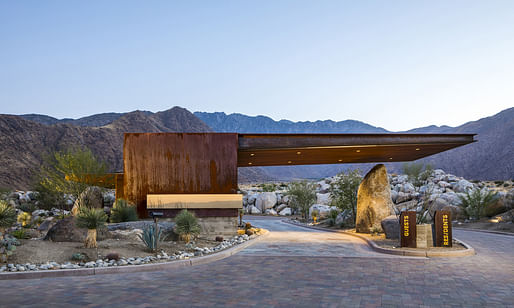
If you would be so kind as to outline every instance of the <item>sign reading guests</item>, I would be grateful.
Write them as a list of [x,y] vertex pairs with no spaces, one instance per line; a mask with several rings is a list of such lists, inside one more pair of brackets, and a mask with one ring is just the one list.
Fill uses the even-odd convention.
[[435,219],[435,230],[436,236],[435,234],[436,241],[435,246],[440,247],[452,247],[452,236],[451,215],[451,211],[436,211],[434,221]]
[[405,247],[416,248],[416,211],[405,211],[401,213],[400,220],[401,247]]

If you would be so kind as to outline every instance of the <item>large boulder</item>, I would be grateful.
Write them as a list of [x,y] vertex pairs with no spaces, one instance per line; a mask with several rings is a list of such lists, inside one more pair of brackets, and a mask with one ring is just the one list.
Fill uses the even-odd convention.
[[279,212],[279,215],[284,216],[290,216],[292,213],[291,208],[287,207],[283,209]]
[[249,213],[252,214],[260,214],[263,212],[260,209],[252,205],[250,206],[249,207]]
[[330,206],[322,204],[313,204],[309,209],[309,217],[313,218],[312,217],[312,212],[315,210],[317,210],[319,214],[318,215],[318,219],[322,219],[328,217],[328,214],[332,208]]
[[400,227],[398,217],[395,215],[390,215],[382,220],[381,222],[381,226],[384,232],[387,239],[399,239]]
[[370,233],[371,229],[376,228],[381,228],[381,221],[390,215],[393,205],[390,192],[391,190],[388,179],[386,167],[382,164],[378,164],[368,172],[359,186],[357,200],[356,231],[362,233]]
[[104,200],[102,192],[100,188],[94,186],[90,186],[82,192],[74,203],[73,207],[71,211],[73,216],[77,215],[80,207],[84,206],[88,208],[94,208],[103,209],[104,205],[103,204]]
[[453,190],[457,192],[465,193],[470,190],[472,190],[474,186],[473,185],[472,183],[464,179],[459,181],[453,186]]
[[[45,240],[50,240],[56,242],[84,242],[87,235],[87,229],[83,228],[78,228],[76,225],[76,220],[74,216],[69,216],[59,221],[49,229],[44,239]],[[97,229],[97,240],[102,240],[110,237],[109,231],[105,228]]]
[[331,201],[331,197],[330,193],[326,193],[322,194],[323,193],[318,193],[316,194],[317,202],[315,203],[319,204],[330,205]]
[[273,192],[263,192],[258,195],[255,202],[256,207],[262,212],[263,212],[267,209],[273,208],[277,202],[277,195]]

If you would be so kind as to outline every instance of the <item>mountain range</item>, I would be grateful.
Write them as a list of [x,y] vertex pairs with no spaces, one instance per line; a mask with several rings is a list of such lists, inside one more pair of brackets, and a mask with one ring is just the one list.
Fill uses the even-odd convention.
[[[58,119],[45,115],[34,114],[16,115],[0,115],[0,187],[19,189],[30,189],[33,177],[42,163],[43,155],[52,151],[64,149],[72,145],[84,145],[90,148],[96,156],[106,161],[113,171],[122,171],[122,156],[123,132],[213,132],[264,133],[391,133],[385,129],[354,120],[336,121],[295,122],[284,120],[277,121],[265,116],[249,116],[241,114],[234,114],[197,112],[193,114],[184,108],[174,107],[162,112],[137,111],[126,113],[107,113],[97,114],[77,119]],[[437,168],[441,168],[448,172],[471,179],[513,179],[514,172],[514,108],[509,108],[493,116],[470,122],[457,127],[441,126],[431,126],[409,130],[407,133],[476,133],[478,142],[432,156],[423,160]],[[358,167],[364,171],[371,167],[371,163],[360,165],[325,165],[239,168],[239,178],[241,182],[273,180],[288,180],[300,178],[319,178],[333,175],[344,169]],[[401,168],[401,164],[387,164],[389,170],[397,171]]]

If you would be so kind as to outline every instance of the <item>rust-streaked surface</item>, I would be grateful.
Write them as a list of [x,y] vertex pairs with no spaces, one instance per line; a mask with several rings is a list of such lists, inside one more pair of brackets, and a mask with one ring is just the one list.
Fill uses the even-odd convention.
[[452,240],[453,242],[452,233],[452,227],[451,212],[449,211],[441,210],[435,212],[434,222],[435,228],[435,247],[452,247]]
[[79,176],[73,175],[66,175],[65,178],[66,180],[84,183],[94,186],[102,187],[112,189],[114,189],[116,184],[116,178],[118,175],[118,173],[110,173],[106,174],[99,175],[95,174],[87,174]]
[[[188,209],[188,211],[193,212],[198,217],[238,217],[238,209]],[[163,218],[173,218],[180,213],[183,209],[147,209],[147,213],[144,217],[149,216],[149,212],[156,212],[163,213]]]
[[116,200],[119,199],[124,199],[126,198],[124,192],[124,183],[123,178],[124,180],[124,175],[123,173],[119,173],[115,175],[115,196]]
[[294,165],[352,163],[387,162],[412,161],[457,147],[474,142],[474,134],[239,134],[238,147],[238,167]]
[[148,194],[235,194],[237,190],[237,151],[238,135],[229,133],[126,133],[124,144],[124,194],[127,199],[137,204],[139,216],[147,217],[146,200]]
[[147,209],[191,209],[195,208],[199,209],[228,208],[233,208],[240,209],[243,205],[243,195],[239,194],[149,194],[147,197]]

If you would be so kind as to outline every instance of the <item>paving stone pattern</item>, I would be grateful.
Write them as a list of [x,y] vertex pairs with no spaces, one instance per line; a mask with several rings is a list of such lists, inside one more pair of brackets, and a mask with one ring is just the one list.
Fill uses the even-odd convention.
[[368,249],[364,242],[348,236],[306,229],[283,223],[275,219],[252,219],[253,223],[267,228],[272,231],[269,237],[233,256],[213,263],[163,272],[155,272],[25,280],[0,281],[0,307],[242,307],[252,306],[265,307],[504,307],[514,307],[514,237],[468,231],[455,230],[455,236],[475,247],[478,255],[460,258],[413,258],[389,256],[376,253]]

